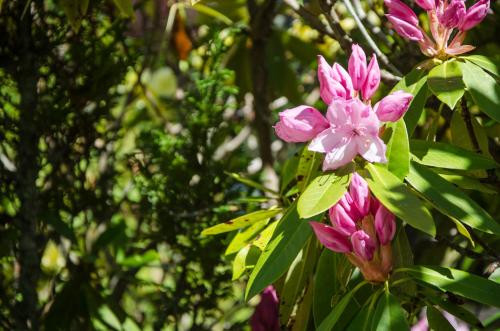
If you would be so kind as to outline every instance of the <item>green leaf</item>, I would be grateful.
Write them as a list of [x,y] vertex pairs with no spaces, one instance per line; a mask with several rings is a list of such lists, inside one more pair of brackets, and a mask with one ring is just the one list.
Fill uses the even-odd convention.
[[282,211],[280,208],[275,208],[277,209],[262,210],[250,213],[236,218],[229,221],[224,222],[203,230],[201,234],[202,236],[218,234],[231,231],[245,227],[257,222],[268,219],[278,214]]
[[473,152],[450,144],[420,140],[410,140],[410,147],[411,153],[415,156],[414,161],[429,166],[442,168],[463,170],[486,169],[496,168],[498,165],[494,160]]
[[402,183],[400,179],[383,167],[379,165],[367,164],[366,168],[368,169],[370,176],[366,179],[370,189],[375,196],[380,200],[382,204],[398,217],[413,227],[422,231],[432,236],[435,236],[436,229],[431,215],[420,200]]
[[132,0],[113,0],[114,3],[116,7],[120,10],[121,14],[125,17],[130,17],[134,16],[134,12]]
[[436,266],[413,266],[397,269],[405,272],[413,278],[423,283],[439,289],[443,291],[448,291],[480,303],[491,306],[500,307],[500,284],[464,271]]
[[500,86],[493,77],[477,66],[469,62],[465,62],[461,64],[463,74],[463,80],[468,91],[471,95],[474,102],[478,105],[480,109],[490,117],[500,123],[500,113],[499,109],[500,101]]
[[231,241],[226,250],[224,255],[229,255],[233,254],[237,252],[246,245],[250,243],[255,236],[266,226],[268,220],[258,221],[242,231],[238,232]]
[[[413,251],[412,253],[411,247],[406,234],[405,227],[399,226],[396,234],[394,239],[392,243],[393,259],[393,268],[395,269],[404,266],[410,266],[414,264]],[[416,287],[414,282],[404,282],[397,286],[405,293],[413,296],[416,292]],[[391,277],[392,282],[402,278],[403,276],[399,274],[396,274]]]
[[375,311],[372,323],[375,331],[399,330],[398,331],[410,330],[409,326],[406,320],[404,311],[399,303],[393,295],[386,291],[379,300],[376,311]]
[[500,234],[500,225],[481,207],[464,193],[432,171],[423,166],[413,162],[410,167],[410,173],[407,177],[407,181],[431,203],[439,211],[453,219],[458,220],[478,230],[488,233],[493,233]]
[[345,193],[350,182],[350,173],[342,176],[339,176],[333,173],[330,173],[321,175],[315,178],[301,195],[298,200],[298,211],[301,218],[305,218],[315,216],[328,209],[339,201],[340,199]]
[[282,290],[280,292],[280,309],[279,307],[281,324],[285,326],[296,304],[297,299],[303,291],[308,285],[309,277],[312,273],[316,263],[318,253],[318,249],[316,245],[316,242],[312,236],[307,245],[304,248],[297,256],[290,267],[287,273]]
[[427,299],[429,299],[433,304],[437,305],[449,313],[470,324],[476,327],[482,328],[482,324],[476,316],[472,313],[466,309],[448,300],[445,300],[437,296],[431,294],[427,294]]
[[316,175],[318,173],[318,169],[321,163],[322,159],[322,154],[310,151],[306,146],[302,151],[297,169],[296,177],[297,181],[297,185],[300,193],[304,192],[307,186],[310,182]]
[[319,326],[316,331],[331,331],[341,316],[353,296],[353,291],[350,291],[337,303],[328,315]]
[[455,330],[451,325],[447,319],[443,316],[439,310],[428,304],[427,309],[427,317],[430,329],[430,330],[435,331],[453,331]]
[[280,221],[274,232],[273,237],[262,253],[249,279],[246,289],[245,297],[249,299],[261,292],[267,286],[277,280],[280,276],[284,274],[312,234],[312,229],[306,220],[300,220],[297,212],[296,203],[294,203],[288,209]]
[[427,82],[427,70],[423,68],[415,68],[400,80],[394,87],[391,92],[402,90],[406,92],[411,93],[414,97],[410,104],[407,112],[405,113],[404,118],[408,131],[408,135],[411,136],[416,127],[425,105],[427,98],[428,90],[426,82]]
[[267,192],[271,193],[278,196],[278,192],[272,190],[267,188],[261,184],[254,181],[250,179],[244,177],[239,174],[236,173],[224,172],[233,178],[234,179],[248,186],[253,187],[263,192]]
[[155,261],[159,261],[159,254],[154,250],[149,250],[146,252],[141,254],[137,254],[129,256],[120,261],[118,261],[119,264],[125,267],[135,268],[143,266]]
[[468,190],[473,190],[489,194],[494,194],[498,192],[493,185],[485,184],[481,183],[478,179],[448,170],[444,169],[436,168],[432,170],[438,174],[447,181],[461,188]]
[[71,26],[74,31],[78,31],[81,25],[81,21],[83,17],[86,13],[88,8],[89,0],[61,0],[60,4],[69,21]]
[[244,273],[248,268],[252,268],[257,260],[260,254],[260,250],[256,247],[251,245],[247,245],[241,249],[235,257],[234,262],[233,260],[232,279],[233,281],[239,279]]
[[252,241],[252,245],[256,246],[257,247],[262,251],[265,249],[268,243],[272,237],[275,230],[279,222],[275,221],[276,222],[273,222],[269,225]]
[[291,330],[292,331],[304,331],[308,330],[307,326],[308,327],[311,311],[312,300],[313,292],[311,282],[307,287],[304,295],[301,302],[298,305],[297,312],[295,316],[295,321]]
[[351,269],[351,265],[346,259],[345,255],[333,252],[327,249],[324,249],[319,259],[315,273],[313,302],[313,313],[315,325],[319,325],[331,310],[332,304],[332,298],[345,287],[345,283],[342,283],[340,275],[345,274],[346,269]]
[[460,57],[466,60],[471,62],[487,71],[488,71],[498,77],[500,77],[500,68],[499,70],[500,65],[495,61],[483,55],[468,55],[470,56],[466,56]]
[[390,171],[399,178],[403,180],[409,171],[410,156],[409,149],[409,143],[408,139],[407,130],[403,119],[400,119],[397,123],[392,123],[387,127],[393,130],[391,137],[387,145],[386,154],[388,161],[387,169]]
[[295,177],[298,167],[300,159],[300,157],[299,153],[295,153],[292,157],[288,158],[283,167],[281,172],[280,193],[282,194]]
[[449,60],[433,68],[429,73],[427,82],[430,89],[435,96],[453,110],[456,104],[464,94],[465,86],[462,79],[462,72],[459,63],[455,60]]

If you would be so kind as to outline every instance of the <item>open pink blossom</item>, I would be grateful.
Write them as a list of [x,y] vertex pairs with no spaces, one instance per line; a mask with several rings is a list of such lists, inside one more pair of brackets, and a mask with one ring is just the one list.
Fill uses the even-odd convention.
[[294,108],[285,110],[279,114],[280,120],[275,127],[276,134],[282,139],[288,142],[305,142],[311,140],[319,133],[329,127],[329,123],[328,122],[319,111],[312,107],[306,106],[299,106]]
[[[412,10],[400,0],[383,0],[388,9],[386,16],[391,23],[394,30],[404,38],[418,42],[421,50],[426,56],[444,59],[469,52],[475,48],[470,45],[462,45],[465,38],[466,31],[472,28],[481,22],[487,15],[490,5],[489,0],[480,0],[467,10],[466,9],[464,0],[414,0],[423,9],[427,11],[429,26],[432,38],[419,26],[418,18]],[[455,34],[455,29],[458,29]]]
[[386,147],[383,141],[379,138],[378,133],[380,122],[371,107],[363,103],[358,99],[352,99],[350,100],[337,100],[332,102],[329,107],[327,113],[327,119],[330,123],[330,127],[319,134],[313,139],[309,146],[309,150],[327,154],[323,163],[323,170],[329,170],[336,169],[352,161],[358,154],[370,162],[375,162],[386,163],[385,153]]

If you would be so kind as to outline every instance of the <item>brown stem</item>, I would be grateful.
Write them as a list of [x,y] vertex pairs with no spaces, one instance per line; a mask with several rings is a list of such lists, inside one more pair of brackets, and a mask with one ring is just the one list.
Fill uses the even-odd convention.
[[472,144],[475,151],[479,153],[480,149],[479,143],[476,136],[474,132],[471,115],[468,109],[467,104],[465,97],[462,97],[461,102],[461,114],[466,126],[467,131]]
[[[18,288],[21,298],[16,307],[16,330],[39,330],[37,284],[40,272],[40,258],[38,254],[37,239],[37,224],[38,210],[36,181],[38,172],[38,128],[36,115],[37,99],[38,66],[36,62],[37,56],[33,45],[32,26],[32,12],[28,10],[25,16],[16,24],[19,28],[19,35],[20,57],[16,74],[21,97],[19,127],[18,157],[17,161],[18,179],[17,191],[20,201],[20,209],[16,224],[20,232],[19,251],[18,259],[20,267],[20,275],[18,281]],[[23,6],[20,4],[21,11]]]
[[267,0],[259,6],[254,0],[247,1],[247,6],[250,16],[250,37],[252,42],[252,46],[250,52],[251,56],[252,76],[252,88],[254,99],[254,108],[255,114],[254,123],[254,127],[258,134],[259,150],[263,166],[272,166],[273,162],[273,158],[271,150],[271,134],[270,111],[269,107],[270,99],[268,84],[268,73],[266,65],[267,61],[266,51],[269,38],[272,32],[272,25],[278,2],[274,0]]

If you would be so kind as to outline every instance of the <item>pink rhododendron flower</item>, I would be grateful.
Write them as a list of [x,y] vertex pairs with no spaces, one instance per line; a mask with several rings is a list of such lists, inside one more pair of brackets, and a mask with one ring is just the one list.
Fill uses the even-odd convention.
[[374,110],[379,120],[385,122],[395,122],[399,120],[405,113],[408,109],[409,105],[413,98],[413,95],[410,94],[403,91],[397,91],[392,93],[385,97],[374,106]]
[[304,106],[300,106],[295,108],[285,110],[279,114],[281,120],[275,125],[276,134],[282,139],[288,142],[305,142],[311,140],[319,133],[329,127],[329,123],[322,115],[319,111],[312,107]]
[[[480,0],[466,11],[465,2],[462,0],[416,0],[417,5],[426,10],[429,18],[429,29],[432,35],[432,40],[419,25],[418,17],[409,7],[399,0],[385,0],[384,2],[389,11],[386,16],[391,23],[394,30],[404,38],[418,42],[421,50],[427,56],[445,59],[450,56],[459,55],[470,51],[475,48],[470,45],[461,45],[464,40],[466,31],[478,24],[486,17],[490,5],[489,0]],[[454,29],[459,29],[454,35]],[[451,36],[454,36],[452,40],[449,40]]]
[[252,331],[280,331],[279,310],[279,301],[274,287],[270,285],[262,292],[261,297],[261,301],[256,307],[250,321]]
[[388,275],[392,268],[392,251],[390,243],[394,237],[396,228],[395,217],[376,199],[371,195],[366,181],[358,174],[354,172],[348,191],[338,203],[330,208],[329,213],[331,226],[316,222],[310,222],[314,232],[319,241],[327,248],[333,251],[346,254],[349,260],[360,269],[367,280],[377,282],[381,282],[387,279]]
[[340,65],[336,64],[332,67],[326,61],[322,56],[318,56],[318,77],[320,85],[320,95],[322,99],[326,104],[330,104],[334,98],[350,99],[353,95],[352,81],[348,74]]
[[465,31],[469,30],[481,22],[486,16],[488,12],[490,5],[490,0],[480,0],[468,9],[463,19],[460,23],[458,27],[460,31]]
[[367,73],[366,55],[360,46],[356,44],[352,44],[352,52],[348,64],[348,71],[352,81],[353,88],[356,90],[360,90],[362,87],[365,81]]
[[364,104],[358,99],[352,99],[350,100],[341,100],[335,101],[329,106],[326,117],[330,123],[330,127],[322,132],[314,138],[309,146],[309,150],[326,154],[323,166],[323,170],[336,169],[352,161],[356,155],[360,155],[368,161],[386,163],[385,153],[386,147],[384,143],[378,136],[378,131],[380,124],[379,120],[370,106]]
[[367,70],[367,74],[361,90],[361,95],[362,93],[363,100],[370,100],[373,95],[379,86],[381,77],[379,68],[376,56],[372,56],[369,64]]

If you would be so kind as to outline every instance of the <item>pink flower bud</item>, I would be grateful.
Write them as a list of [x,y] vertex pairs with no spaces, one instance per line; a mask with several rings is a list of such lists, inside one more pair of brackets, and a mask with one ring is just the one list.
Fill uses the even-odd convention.
[[421,41],[424,39],[423,34],[418,25],[414,25],[403,20],[393,15],[387,14],[386,16],[391,23],[395,31],[401,36],[409,40],[417,41]]
[[352,246],[347,236],[344,235],[339,231],[334,228],[324,224],[316,222],[309,222],[313,229],[318,240],[327,248],[333,251],[341,253],[347,253],[352,251]]
[[366,78],[367,71],[366,56],[362,48],[356,44],[352,44],[352,52],[348,64],[348,71],[352,81],[353,88],[358,91],[361,89]]
[[316,136],[316,135],[329,127],[329,123],[322,115],[319,111],[312,107],[306,106],[297,106],[299,107],[285,110],[279,114],[280,120],[274,127],[277,135],[282,139],[288,142],[305,142],[310,140]]
[[354,202],[354,200],[349,193],[345,193],[343,197],[339,200],[338,204],[342,207],[350,218],[355,222],[359,221],[364,217],[358,209]]
[[465,17],[466,13],[465,5],[463,0],[451,0],[451,1],[442,12],[438,10],[438,17],[439,23],[448,28],[454,28],[458,26],[462,21]]
[[343,234],[349,236],[357,230],[355,222],[345,210],[341,204],[337,204],[330,208],[329,213],[330,220],[334,228]]
[[259,303],[256,307],[250,321],[252,331],[280,331],[279,310],[279,302],[278,297],[275,290],[271,284],[263,291],[261,295],[261,299]]
[[368,261],[372,260],[376,247],[374,242],[367,233],[362,230],[358,230],[351,236],[351,240],[353,248],[354,253],[364,260]]
[[400,0],[385,0],[384,3],[388,8],[389,15],[393,16],[399,19],[408,23],[413,26],[419,26],[419,21],[417,15],[413,12],[414,11]]
[[395,216],[382,205],[381,204],[375,215],[375,221],[374,223],[377,236],[381,244],[384,245],[388,244],[394,237],[396,229]]
[[342,66],[337,63],[334,63],[333,66],[332,77],[341,84],[344,88],[346,93],[346,97],[345,97],[347,100],[352,98],[354,92],[351,78],[348,73]]
[[385,122],[394,122],[399,120],[405,113],[408,109],[409,105],[413,98],[413,95],[410,94],[403,91],[396,91],[383,98],[382,100],[375,105],[374,109],[377,116],[380,121]]
[[431,11],[435,9],[436,8],[434,0],[415,0],[416,4],[426,11]]
[[490,5],[489,0],[480,0],[468,9],[465,16],[458,26],[459,30],[466,31],[472,28],[481,22],[486,16],[488,12]]
[[338,79],[334,78],[339,75],[337,73],[320,54],[318,57],[318,78],[320,85],[320,95],[322,99],[326,104],[330,104],[334,98],[338,98],[347,99],[347,93],[345,88]]
[[354,204],[362,217],[366,216],[370,211],[370,202],[371,198],[370,193],[367,182],[357,173],[353,173],[349,189],[349,194],[352,198]]
[[361,91],[364,100],[369,100],[373,95],[377,89],[380,83],[381,76],[380,75],[380,71],[376,56],[377,55],[373,54],[367,69],[367,75]]

